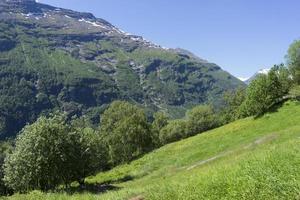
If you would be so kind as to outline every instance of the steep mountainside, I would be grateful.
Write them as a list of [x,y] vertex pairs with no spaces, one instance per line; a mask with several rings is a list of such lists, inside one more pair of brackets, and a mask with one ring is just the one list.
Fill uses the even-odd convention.
[[75,114],[79,115],[87,114],[93,122],[99,122],[98,116],[109,103],[117,99],[124,99],[147,107],[149,111],[164,110],[174,117],[182,116],[186,109],[196,104],[209,103],[219,104],[219,98],[225,90],[229,90],[245,86],[242,82],[223,70],[217,65],[203,60],[184,50],[167,49],[146,40],[139,36],[132,35],[124,32],[102,19],[97,18],[88,13],[82,13],[41,4],[31,0],[0,0],[0,129],[1,137],[13,135],[27,123],[34,121],[40,114],[60,110],[67,112],[70,116]]

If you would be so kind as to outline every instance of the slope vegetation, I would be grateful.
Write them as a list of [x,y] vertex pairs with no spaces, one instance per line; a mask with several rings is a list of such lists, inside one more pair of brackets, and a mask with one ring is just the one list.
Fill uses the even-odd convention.
[[123,165],[105,173],[100,173],[93,177],[86,178],[88,183],[85,189],[78,189],[75,185],[71,193],[63,192],[44,194],[36,191],[28,195],[16,195],[7,199],[109,199],[113,200],[120,199],[130,199],[134,200],[145,199],[251,199],[300,199],[300,106],[298,102],[286,102],[282,107],[257,119],[250,118],[244,119],[205,133],[174,143],[165,146],[127,165]]
[[163,48],[146,40],[141,37],[123,32],[111,24],[88,13],[82,13],[41,4],[31,0],[8,1],[0,0],[0,122],[0,138],[14,136],[25,124],[34,122],[39,115],[59,110],[66,112],[71,116],[76,115],[87,115],[93,123],[99,122],[99,116],[109,103],[115,100],[125,100],[142,105],[150,111],[164,110],[174,117],[180,117],[185,114],[186,109],[199,104],[206,103],[221,104],[218,100],[226,90],[230,90],[246,86],[235,77],[224,71],[217,65],[198,58],[186,51],[181,51]]

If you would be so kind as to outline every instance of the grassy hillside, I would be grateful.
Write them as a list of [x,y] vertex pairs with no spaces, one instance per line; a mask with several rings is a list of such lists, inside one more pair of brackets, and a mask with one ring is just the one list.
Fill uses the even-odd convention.
[[16,195],[7,199],[56,199],[109,199],[113,200],[120,199],[226,199],[300,199],[300,106],[298,102],[287,102],[280,108],[257,119],[247,118],[191,138],[165,146],[129,164],[118,167],[108,172],[102,173],[87,179],[89,185],[85,191],[80,191],[73,188],[75,193],[70,194],[63,192],[52,194],[45,194],[38,192],[34,192],[28,195]]

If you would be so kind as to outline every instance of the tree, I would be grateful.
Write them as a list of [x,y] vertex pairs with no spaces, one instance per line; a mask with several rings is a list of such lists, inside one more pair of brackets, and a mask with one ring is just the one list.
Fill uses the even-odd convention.
[[151,126],[152,134],[152,140],[155,146],[158,147],[161,145],[159,137],[159,133],[163,127],[165,127],[168,123],[169,118],[162,112],[158,112],[154,114],[154,121],[153,121]]
[[246,99],[243,103],[240,108],[241,116],[246,117],[248,116],[259,115],[263,113],[268,109],[272,102],[272,98],[269,94],[270,92],[268,86],[268,76],[263,74],[261,75],[251,82],[247,89]]
[[4,182],[15,191],[19,192],[23,192],[35,189],[39,189],[45,191],[50,190],[61,184],[68,185],[75,180],[82,184],[85,177],[105,168],[107,163],[107,152],[103,142],[99,134],[92,129],[86,126],[82,119],[74,120],[71,124],[67,124],[65,115],[59,114],[49,118],[41,117],[31,125],[27,125],[21,132],[16,141],[15,149],[6,157],[4,165]]
[[13,147],[12,146],[12,142],[10,141],[3,141],[1,142],[0,143],[0,195],[6,195],[11,193],[12,192],[11,189],[6,186],[3,180],[4,176],[3,166],[5,158],[6,158],[7,154],[11,152]]
[[292,87],[291,88],[289,92],[289,95],[293,98],[299,100],[300,100],[300,85],[295,85]]
[[217,117],[212,107],[208,105],[201,105],[194,107],[194,108],[187,112],[187,131],[188,136],[191,136],[205,131],[213,128],[217,126],[219,122],[218,121]]
[[94,130],[95,129],[90,128],[90,125],[85,118],[80,118],[72,121],[71,126],[72,132],[76,135],[77,139],[75,140],[74,149],[76,158],[74,159],[78,161],[74,166],[72,170],[74,179],[75,179],[83,186],[85,177],[95,174],[97,172],[108,168],[108,152],[103,138],[99,132]]
[[162,128],[159,134],[159,137],[161,144],[165,144],[169,143],[174,142],[187,137],[186,130],[187,124],[185,120],[171,120],[167,125]]
[[69,131],[64,121],[64,117],[60,115],[48,119],[44,117],[39,118],[34,124],[26,126],[21,132],[16,141],[16,146],[12,153],[5,159],[4,168],[5,175],[4,178],[6,184],[16,191],[22,192],[34,189],[49,190],[60,184],[70,182],[70,176],[71,165],[70,161],[72,153],[72,135],[68,133]]
[[152,139],[149,125],[147,122],[146,116],[144,110],[138,107],[127,102],[121,101],[114,101],[104,113],[101,117],[101,133],[103,133],[108,146],[110,158],[110,162],[115,165],[120,163],[124,163],[128,162],[153,148]]
[[220,114],[221,116],[221,120],[222,124],[226,124],[240,118],[239,108],[245,99],[245,89],[241,88],[238,89],[234,91],[229,91],[225,93],[223,98],[224,100],[224,106]]
[[251,82],[246,92],[246,97],[245,101],[241,104],[240,110],[241,116],[247,116],[260,115],[264,113],[269,110],[272,106],[280,101],[284,96],[288,94],[291,86],[291,81],[288,70],[282,65],[275,65],[270,71],[267,75],[261,75]]
[[300,40],[295,40],[290,46],[288,50],[288,53],[286,57],[287,59],[288,66],[292,74],[294,82],[297,84],[300,84]]

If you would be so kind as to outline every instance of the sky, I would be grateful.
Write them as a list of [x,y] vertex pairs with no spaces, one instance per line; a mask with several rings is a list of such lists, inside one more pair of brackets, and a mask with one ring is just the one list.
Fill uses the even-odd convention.
[[188,0],[39,0],[40,2],[60,7],[67,8],[78,11],[92,12],[96,17],[105,19],[122,30],[133,34],[142,36],[146,39],[165,47],[174,48],[180,47],[188,50],[200,57],[217,64],[225,70],[238,77],[246,78],[251,76],[260,69],[272,67],[275,64],[279,64],[285,61],[284,57],[290,44],[295,40],[300,38],[300,11],[300,0]]

